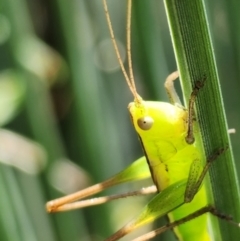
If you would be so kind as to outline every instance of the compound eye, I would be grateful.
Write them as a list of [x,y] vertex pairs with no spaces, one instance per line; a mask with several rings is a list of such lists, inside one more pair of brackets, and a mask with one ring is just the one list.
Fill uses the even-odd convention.
[[147,116],[143,117],[137,120],[137,121],[139,128],[141,128],[143,130],[147,130],[151,129],[152,125],[153,125],[154,121],[151,117]]

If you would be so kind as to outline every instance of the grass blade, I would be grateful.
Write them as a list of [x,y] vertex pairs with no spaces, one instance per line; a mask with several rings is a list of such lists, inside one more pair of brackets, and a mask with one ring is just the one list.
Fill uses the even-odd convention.
[[[213,166],[210,171],[210,175],[215,205],[217,209],[224,213],[233,215],[234,220],[240,221],[239,198],[239,188],[237,180],[234,162],[229,137],[227,131],[227,126],[223,102],[221,95],[216,66],[207,21],[203,0],[188,0],[180,1],[172,0],[165,2],[168,18],[178,66],[180,72],[185,99],[188,100],[192,87],[196,81],[200,80],[206,77],[206,81],[204,89],[199,95],[196,102],[197,118],[199,122],[206,156],[210,155],[218,148],[229,146],[229,150],[223,155],[218,160]],[[221,221],[219,222],[222,240],[235,240],[240,238],[240,233],[238,229],[225,222]],[[224,196],[222,192],[224,189]]]

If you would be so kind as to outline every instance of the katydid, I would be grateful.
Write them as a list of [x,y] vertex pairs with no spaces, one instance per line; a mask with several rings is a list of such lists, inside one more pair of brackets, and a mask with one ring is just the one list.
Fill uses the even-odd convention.
[[[114,35],[107,6],[106,0],[102,0],[104,7],[111,36],[118,60],[125,78],[130,90],[133,94],[134,100],[128,107],[134,127],[139,137],[145,156],[140,158],[124,170],[111,178],[103,182],[90,187],[73,194],[48,202],[47,207],[48,212],[54,212],[70,210],[87,206],[95,205],[126,196],[137,195],[158,192],[154,198],[150,201],[138,216],[106,240],[110,241],[117,240],[145,224],[153,221],[157,218],[167,214],[171,223],[161,228],[160,231],[141,237],[135,240],[146,240],[173,227],[178,239],[184,241],[212,241],[208,229],[208,219],[207,212],[224,219],[230,219],[226,216],[222,216],[213,208],[208,203],[204,178],[211,164],[226,148],[220,149],[205,161],[204,152],[200,143],[193,137],[198,134],[197,125],[194,115],[194,101],[204,84],[205,76],[199,80],[194,88],[190,97],[188,109],[182,106],[173,86],[173,81],[178,78],[178,71],[174,72],[167,78],[165,86],[170,99],[170,103],[147,101],[143,101],[137,92],[132,71],[130,31],[131,23],[131,9],[132,1],[128,0],[127,27],[127,50],[129,70],[128,74],[121,59]],[[78,201],[79,200],[99,192],[109,187],[122,183],[146,178],[151,176],[155,186],[135,192],[114,196]]]

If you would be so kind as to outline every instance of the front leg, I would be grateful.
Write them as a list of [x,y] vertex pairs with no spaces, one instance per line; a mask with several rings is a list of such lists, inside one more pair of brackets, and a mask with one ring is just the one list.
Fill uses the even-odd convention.
[[172,73],[166,78],[165,84],[165,88],[169,98],[171,104],[177,104],[182,106],[180,99],[174,87],[174,83],[173,82],[179,77],[179,73],[180,72],[176,71]]
[[187,135],[185,139],[188,144],[193,144],[195,140],[193,132],[193,128],[194,114],[194,105],[195,101],[200,89],[204,86],[204,83],[206,78],[204,77],[202,81],[197,81],[193,90],[190,97],[188,109],[188,122],[187,120],[188,128]]

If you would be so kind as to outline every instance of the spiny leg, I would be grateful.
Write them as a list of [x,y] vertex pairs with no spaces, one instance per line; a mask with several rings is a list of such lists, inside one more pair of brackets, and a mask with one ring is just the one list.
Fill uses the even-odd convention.
[[215,216],[232,224],[239,227],[239,223],[234,222],[232,218],[232,217],[229,216],[218,212],[214,207],[210,206],[207,206],[200,209],[195,212],[188,215],[174,222],[170,223],[167,224],[155,230],[145,234],[131,241],[144,241],[149,240],[161,234],[170,229],[172,229],[187,222],[200,216],[208,212]]
[[[187,143],[189,144],[193,144],[195,140],[193,133],[194,110],[194,105],[196,97],[199,91],[204,85],[204,84],[206,77],[204,77],[202,81],[197,81],[193,90],[190,97],[188,109],[188,129],[186,138],[185,138]],[[181,105],[181,102],[176,91],[174,87],[174,83],[173,83],[179,76],[179,72],[177,71],[175,71],[168,76],[165,82],[165,88],[167,92],[169,99],[172,104],[177,104]]]
[[198,94],[200,89],[204,86],[204,83],[206,79],[206,77],[204,77],[203,80],[195,82],[195,86],[191,94],[189,102],[188,111],[188,120],[187,125],[188,123],[188,128],[187,135],[185,139],[188,144],[193,144],[195,140],[193,132],[193,128],[194,114],[194,105],[197,95]]

